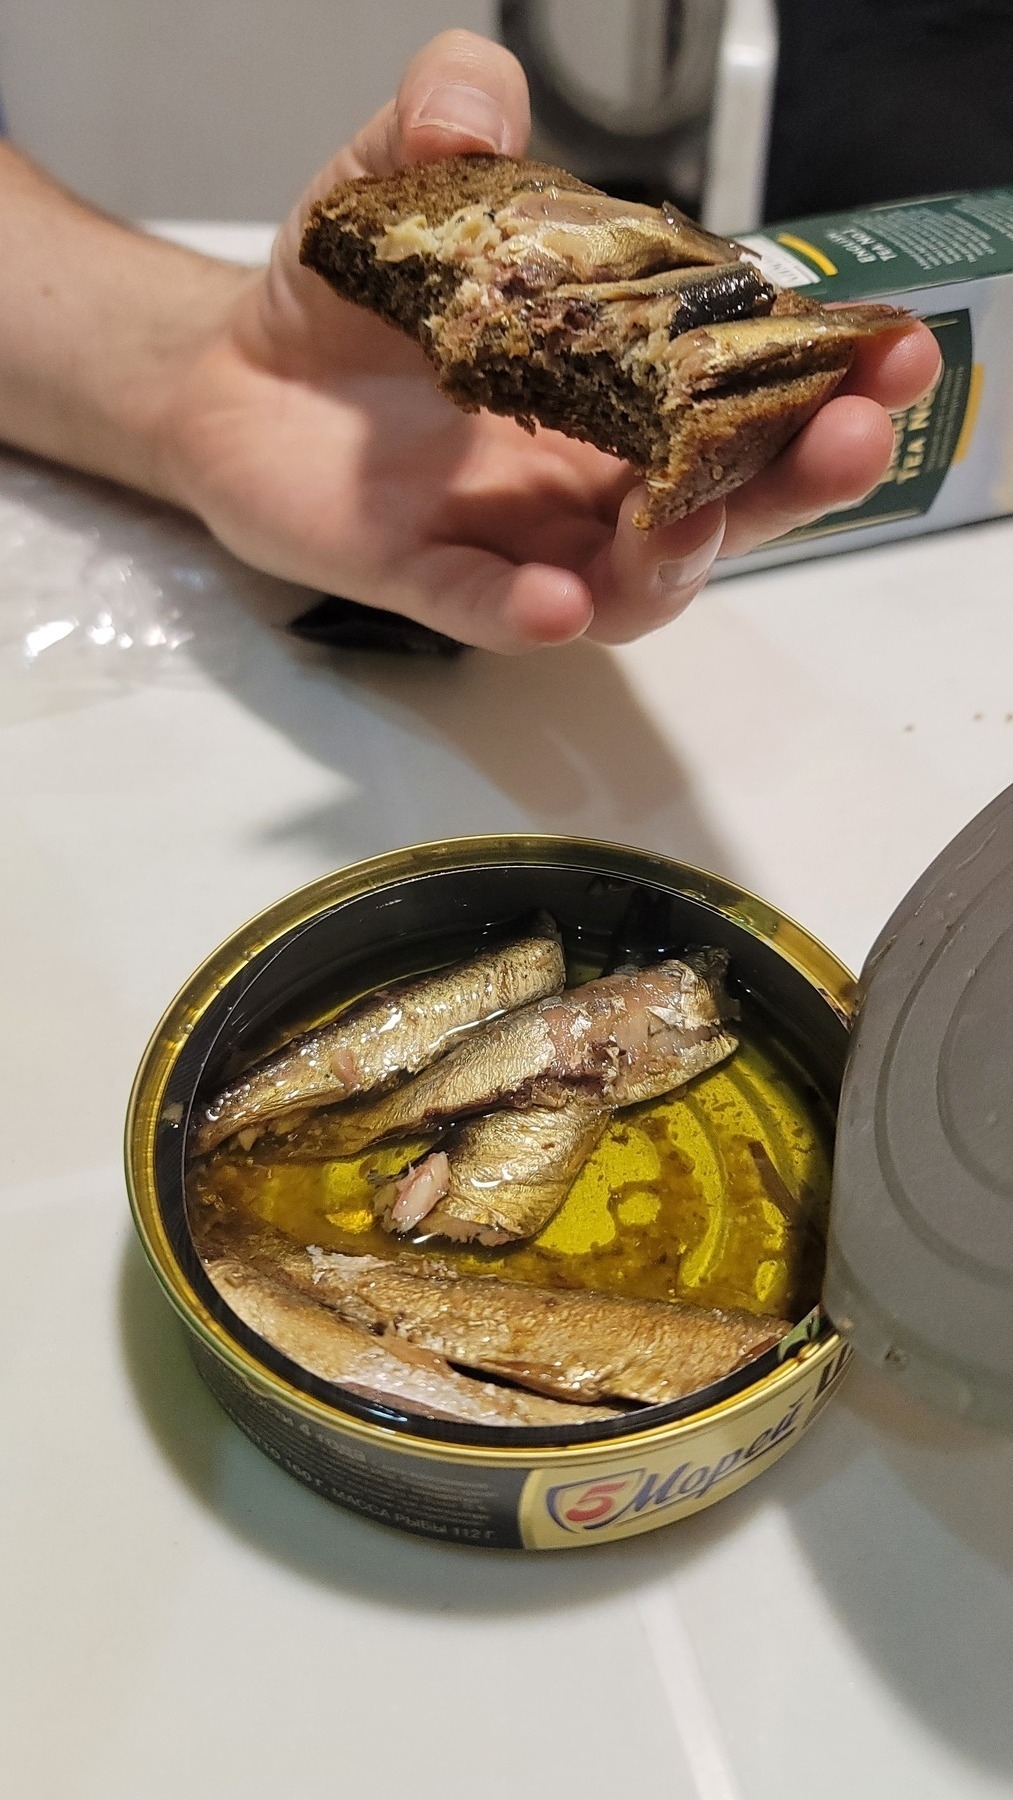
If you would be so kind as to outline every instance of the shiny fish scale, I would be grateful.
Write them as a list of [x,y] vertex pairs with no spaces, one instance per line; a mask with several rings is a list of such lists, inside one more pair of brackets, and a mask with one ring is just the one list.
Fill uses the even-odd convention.
[[397,1405],[429,1417],[485,1424],[538,1427],[583,1424],[611,1416],[607,1410],[496,1386],[457,1372],[440,1355],[377,1337],[346,1322],[277,1275],[249,1265],[244,1259],[220,1255],[209,1258],[204,1265],[212,1284],[245,1325],[310,1373],[368,1399]]
[[586,1293],[554,1293],[494,1278],[469,1279],[439,1268],[415,1267],[369,1257],[334,1256],[314,1247],[283,1253],[284,1274],[304,1291],[312,1292],[349,1322],[439,1354],[455,1364],[508,1378],[536,1391],[567,1399],[624,1400],[650,1404],[675,1400],[731,1373],[776,1343],[788,1327],[784,1319]]
[[209,1103],[195,1125],[195,1150],[205,1154],[228,1137],[298,1108],[316,1108],[386,1088],[393,1080],[416,1074],[437,1059],[470,1027],[562,990],[566,968],[555,927],[548,920],[546,930],[482,952],[471,958],[373,992],[343,1010],[332,1020],[297,1036],[228,1085]]
[[[793,1196],[805,1194],[818,1221],[826,1217],[832,1116],[811,1092],[792,1060],[747,1029],[734,1062],[698,1078],[692,1090],[693,1113],[679,1100],[662,1099],[620,1116],[595,1150],[558,1213],[534,1241],[498,1251],[446,1245],[440,1252],[464,1273],[499,1273],[517,1281],[552,1287],[588,1287],[658,1299],[679,1296],[681,1260],[701,1240],[718,1182],[713,1152],[705,1153],[697,1116],[709,1121],[719,1147],[727,1135],[763,1144]],[[426,1140],[389,1145],[343,1162],[270,1160],[267,1138],[249,1156],[227,1146],[193,1172],[192,1183],[279,1225],[298,1241],[340,1251],[412,1258],[425,1254],[425,1246],[391,1239],[373,1219],[376,1184],[367,1177],[377,1165],[385,1175],[425,1152]],[[766,1199],[752,1159],[734,1155],[731,1166],[737,1225],[711,1271],[707,1286],[687,1293],[716,1305],[777,1310],[795,1283],[796,1240],[790,1236],[776,1256],[770,1252]],[[624,1220],[621,1201],[630,1179],[641,1194],[655,1195],[655,1217]],[[770,1259],[778,1262],[777,1281],[762,1297],[756,1291],[757,1271]],[[645,1171],[644,1141],[655,1162]],[[297,1146],[284,1146],[286,1159]]]

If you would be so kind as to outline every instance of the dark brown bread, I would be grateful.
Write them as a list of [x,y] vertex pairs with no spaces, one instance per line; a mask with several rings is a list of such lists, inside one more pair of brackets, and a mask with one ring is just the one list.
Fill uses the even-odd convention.
[[412,257],[395,264],[377,264],[373,246],[375,237],[396,222],[422,213],[430,225],[442,224],[462,208],[479,202],[493,210],[530,183],[543,180],[573,191],[594,192],[576,178],[537,161],[470,155],[405,168],[386,178],[360,178],[338,186],[311,210],[301,248],[301,261],[319,272],[345,298],[377,312],[414,336],[432,306],[448,298],[460,279],[459,272],[439,267],[430,258]]
[[705,232],[667,205],[658,210],[618,203],[562,171],[540,163],[470,155],[343,184],[311,210],[301,256],[345,299],[369,308],[417,339],[435,366],[443,390],[467,411],[483,408],[583,439],[630,462],[645,477],[649,499],[636,521],[644,527],[671,521],[733,490],[765,466],[838,386],[862,336],[902,326],[905,315],[881,305],[828,310],[768,284],[739,246]]

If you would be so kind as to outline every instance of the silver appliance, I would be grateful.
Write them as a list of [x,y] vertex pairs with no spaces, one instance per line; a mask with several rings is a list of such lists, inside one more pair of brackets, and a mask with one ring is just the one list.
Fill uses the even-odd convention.
[[625,197],[655,201],[666,196],[716,230],[747,229],[760,221],[777,44],[774,0],[500,0],[500,37],[524,65],[531,89],[535,152]]

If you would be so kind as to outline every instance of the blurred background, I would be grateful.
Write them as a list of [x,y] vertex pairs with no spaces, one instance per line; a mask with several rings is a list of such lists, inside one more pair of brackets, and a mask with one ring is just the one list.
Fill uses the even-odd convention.
[[1013,179],[1013,0],[328,0],[0,0],[0,90],[11,137],[70,185],[100,206],[130,217],[277,221],[316,168],[391,93],[409,56],[434,33],[455,25],[501,37],[522,57],[533,88],[537,149],[616,191],[647,198],[666,194],[719,230],[745,229],[763,219]]

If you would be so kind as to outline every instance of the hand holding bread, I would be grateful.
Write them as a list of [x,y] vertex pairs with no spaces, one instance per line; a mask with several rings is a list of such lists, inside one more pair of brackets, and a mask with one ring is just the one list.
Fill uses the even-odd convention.
[[[451,304],[405,324],[391,303],[367,312],[299,261],[307,222],[335,208],[334,188],[349,181],[432,191],[439,177],[428,165],[453,157],[452,170],[508,168],[509,193],[489,209],[494,214],[540,181],[559,188],[559,172],[532,176],[523,159],[528,123],[524,75],[506,50],[455,31],[432,42],[409,67],[397,96],[317,179],[278,237],[270,270],[241,294],[228,319],[189,366],[166,416],[166,453],[170,489],[242,557],[279,575],[406,614],[466,642],[510,652],[587,635],[608,644],[628,640],[668,622],[702,585],[719,548],[738,552],[865,493],[885,471],[893,440],[887,409],[910,405],[935,377],[937,349],[925,327],[896,320],[820,318],[774,295],[734,251],[695,248],[681,276],[669,254],[651,266],[564,269],[498,318],[478,320],[458,282]],[[568,416],[553,416],[549,393],[560,353],[574,392],[576,362],[610,331],[612,367],[635,367],[660,316],[664,327],[665,410],[684,413],[663,444],[638,420],[625,438],[603,422],[587,380]],[[701,364],[699,334],[716,305],[720,356],[729,354],[739,386],[745,355],[751,380],[729,410],[724,372]],[[397,218],[385,230],[387,273],[397,272]],[[729,451],[729,420],[740,436]]]

